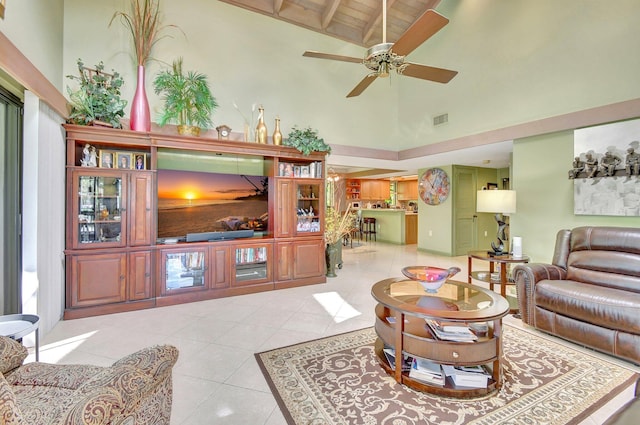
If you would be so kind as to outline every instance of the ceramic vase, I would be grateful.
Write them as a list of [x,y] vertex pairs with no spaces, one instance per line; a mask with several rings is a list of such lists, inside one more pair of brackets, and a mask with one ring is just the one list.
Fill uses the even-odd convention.
[[150,108],[145,88],[145,70],[143,65],[138,65],[137,86],[132,103],[130,115],[130,129],[135,131],[148,132],[151,130]]
[[259,109],[259,114],[258,123],[256,129],[256,142],[260,144],[267,144],[267,128],[264,122],[264,110],[261,106]]
[[337,277],[335,270],[338,260],[338,254],[339,248],[338,244],[341,242],[337,242],[333,244],[327,244],[325,253],[326,257],[326,264],[327,266],[326,277]]
[[272,139],[274,145],[281,145],[282,143],[282,134],[280,128],[280,119],[276,117],[275,122],[275,130],[273,134]]

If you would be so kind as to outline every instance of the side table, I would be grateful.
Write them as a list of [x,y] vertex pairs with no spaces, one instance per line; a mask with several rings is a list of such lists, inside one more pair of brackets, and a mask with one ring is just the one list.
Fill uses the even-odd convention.
[[[493,291],[496,284],[500,284],[500,294],[509,301],[511,313],[518,313],[518,308],[517,299],[506,296],[506,285],[516,285],[507,275],[507,264],[528,263],[530,258],[524,255],[520,257],[515,257],[510,254],[499,255],[491,255],[486,251],[470,251],[468,254],[468,283],[472,283],[473,279],[489,283],[489,288]],[[489,271],[473,271],[473,259],[489,262]],[[499,279],[493,279],[491,275],[497,271],[499,271]],[[498,270],[496,270],[496,264],[500,265]]]
[[25,314],[13,314],[11,315],[6,315],[0,316],[0,335],[9,337],[13,339],[19,339],[35,331],[35,355],[36,361],[39,361],[39,318],[37,315]]

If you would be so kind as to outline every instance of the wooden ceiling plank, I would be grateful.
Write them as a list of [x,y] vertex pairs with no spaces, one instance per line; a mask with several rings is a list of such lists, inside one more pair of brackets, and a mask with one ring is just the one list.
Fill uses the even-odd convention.
[[329,0],[327,6],[324,11],[322,16],[321,23],[322,28],[325,29],[329,26],[337,10],[341,3],[341,0]]
[[273,9],[275,15],[278,16],[283,5],[284,1],[285,0],[274,0]]
[[[382,19],[382,1],[379,5],[373,14],[371,19],[364,28],[362,40],[365,45],[369,42],[373,33],[375,29],[380,23]],[[387,0],[387,10],[391,9],[396,0]]]

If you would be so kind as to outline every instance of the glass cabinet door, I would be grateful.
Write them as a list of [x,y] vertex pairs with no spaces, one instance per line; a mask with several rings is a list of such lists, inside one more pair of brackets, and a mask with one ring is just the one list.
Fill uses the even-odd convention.
[[177,291],[192,288],[204,288],[206,284],[205,270],[206,271],[205,249],[185,249],[183,250],[167,250],[163,251],[162,257],[164,273],[164,287],[162,293],[167,294],[173,291]]
[[320,212],[321,204],[321,198],[323,188],[319,184],[300,183],[296,184],[297,216],[296,233],[316,233],[321,232]]
[[124,243],[122,233],[123,229],[122,210],[123,206],[122,185],[122,176],[112,176],[79,174],[76,181],[77,193],[77,218],[76,225],[77,245],[92,244],[101,244],[120,245]]

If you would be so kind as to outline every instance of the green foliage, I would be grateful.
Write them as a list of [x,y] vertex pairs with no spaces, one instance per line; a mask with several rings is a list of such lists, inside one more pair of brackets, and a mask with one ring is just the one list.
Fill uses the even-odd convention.
[[283,141],[284,145],[296,148],[306,156],[315,151],[324,151],[329,152],[331,151],[331,147],[325,143],[323,139],[318,137],[318,132],[308,127],[304,129],[300,129],[296,126],[294,126],[288,135],[288,138]]
[[161,114],[159,124],[162,126],[169,122],[173,122],[179,125],[195,126],[205,129],[213,127],[211,115],[219,105],[211,92],[205,75],[191,71],[184,74],[182,68],[183,59],[179,58],[173,62],[172,69],[161,71],[154,80],[154,89],[156,94],[161,95],[164,102],[164,110]]
[[339,210],[339,206],[335,207],[327,207],[325,214],[325,228],[324,235],[326,244],[331,245],[340,242],[344,236],[348,235],[355,226],[356,220],[356,215],[351,212],[349,207],[344,213]]
[[101,121],[109,123],[115,128],[121,128],[120,120],[124,115],[124,109],[128,102],[120,98],[122,85],[124,81],[118,72],[114,71],[110,74],[104,72],[104,65],[102,61],[92,69],[86,68],[82,60],[78,59],[77,63],[80,76],[70,75],[66,77],[79,83],[78,89],[74,91],[67,85],[67,92],[72,109],[70,115],[69,121],[76,124],[90,125],[95,121]]

